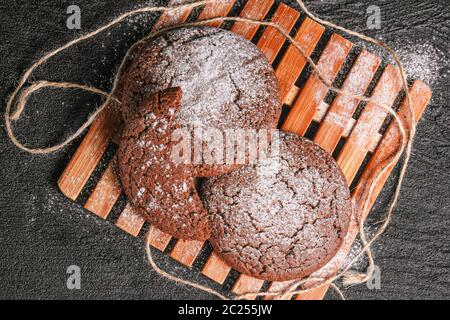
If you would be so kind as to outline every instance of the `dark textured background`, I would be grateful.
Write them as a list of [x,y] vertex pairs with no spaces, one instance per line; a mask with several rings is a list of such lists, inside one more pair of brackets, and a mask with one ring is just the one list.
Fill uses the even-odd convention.
[[[368,290],[363,284],[344,291],[349,299],[369,299],[450,298],[450,173],[449,52],[449,31],[450,13],[448,0],[425,1],[393,0],[353,1],[345,0],[306,1],[315,12],[340,24],[382,38],[397,49],[405,52],[411,71],[423,75],[436,93],[419,126],[413,156],[395,216],[385,236],[375,246],[376,262],[381,270],[381,290]],[[150,299],[211,298],[206,295],[164,280],[150,270],[145,261],[142,242],[130,237],[107,222],[99,220],[84,210],[80,204],[71,203],[57,190],[56,181],[79,143],[80,139],[62,151],[50,156],[32,156],[16,149],[7,138],[2,118],[0,134],[0,245],[0,298],[75,299],[83,298]],[[105,23],[118,14],[137,6],[157,3],[153,1],[90,1],[86,0],[56,1],[0,0],[0,108],[3,113],[7,97],[12,91],[24,69],[45,52]],[[148,15],[133,18],[96,38],[60,54],[34,73],[33,78],[84,83],[108,90],[115,71],[127,47],[148,31],[156,16]],[[36,94],[16,129],[21,140],[32,146],[44,146],[60,141],[84,121],[88,113],[101,103],[100,98],[84,93],[52,90]],[[66,9],[69,4],[79,5],[82,11],[82,31],[68,30],[65,23]],[[380,6],[382,13],[382,30],[366,30],[366,7],[372,4]],[[74,263],[82,269],[82,289],[71,291],[66,288],[66,268]],[[375,208],[375,214],[382,214],[391,193],[392,178]],[[160,262],[174,272],[186,273],[185,269],[163,257]],[[212,285],[191,271],[185,275]],[[423,58],[419,63],[414,56]],[[199,262],[193,269],[199,270]]]

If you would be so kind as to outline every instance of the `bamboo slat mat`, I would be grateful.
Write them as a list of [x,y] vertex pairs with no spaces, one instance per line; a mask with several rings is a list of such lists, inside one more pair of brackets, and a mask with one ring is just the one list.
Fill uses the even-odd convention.
[[[281,125],[282,130],[304,135],[316,127],[312,135],[314,141],[329,152],[335,154],[349,185],[353,186],[352,199],[361,212],[363,199],[367,196],[368,188],[383,163],[392,156],[400,145],[400,134],[397,126],[392,122],[383,130],[387,115],[385,111],[373,103],[363,104],[356,99],[337,95],[330,104],[325,103],[329,90],[312,74],[303,81],[298,81],[306,71],[307,60],[292,46],[287,46],[284,37],[271,27],[259,30],[258,26],[239,22],[232,25],[231,30],[254,42],[274,65],[287,115]],[[340,74],[344,79],[342,88],[355,94],[366,94],[369,87],[374,87],[370,94],[377,103],[394,106],[402,90],[401,82],[397,69],[392,65],[382,66],[382,58],[363,49],[352,55],[355,50],[352,43],[336,33],[327,36],[325,28],[285,4],[276,4],[274,0],[248,0],[240,7],[232,1],[219,1],[204,7],[196,19],[200,20],[228,14],[235,11],[241,16],[254,19],[270,19],[289,31],[295,32],[295,38],[309,55],[315,53],[318,57],[318,66],[327,80],[334,81]],[[122,125],[118,114],[106,108],[92,125],[58,181],[59,189],[70,199],[75,202],[103,157],[109,145],[117,143]],[[102,219],[107,219],[122,193],[119,180],[115,173],[115,157],[113,157],[83,206]],[[197,241],[176,240],[168,255],[188,268],[193,265],[205,243]],[[222,285],[232,270],[219,256],[212,252],[202,267],[201,274]],[[138,237],[146,222],[127,204],[114,223],[118,227],[133,236]],[[417,80],[411,84],[410,93],[417,122],[430,101],[431,89],[422,82]],[[358,226],[353,222],[339,254],[322,269],[318,271],[318,275],[337,271],[358,233]],[[239,274],[230,290],[237,294],[260,291],[265,281]],[[191,17],[191,12],[180,10],[176,13],[162,14],[154,29],[182,22]],[[159,250],[165,251],[171,240],[171,236],[155,229],[150,244]],[[296,299],[323,299],[329,286],[324,286],[294,298]],[[392,167],[378,182],[374,193],[370,197],[372,206],[392,171]],[[398,113],[402,119],[408,110],[404,100],[398,109]],[[287,283],[269,283],[268,290],[277,290]],[[343,65],[348,65],[349,70],[345,71]]]

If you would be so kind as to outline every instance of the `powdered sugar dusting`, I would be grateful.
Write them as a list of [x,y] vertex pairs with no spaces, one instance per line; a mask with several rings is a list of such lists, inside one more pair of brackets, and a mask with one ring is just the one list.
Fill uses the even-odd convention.
[[184,28],[168,32],[153,42],[149,47],[156,44],[163,47],[154,63],[148,66],[146,84],[145,91],[148,96],[167,88],[179,86],[183,89],[182,107],[177,118],[181,125],[222,129],[248,127],[250,123],[267,123],[269,118],[274,118],[272,109],[279,107],[276,80],[270,65],[262,53],[254,45],[243,38],[228,31],[214,28]]
[[[342,90],[350,93],[354,95],[362,95],[370,82],[372,78],[373,74],[370,70],[374,64],[374,56],[368,53],[363,53],[365,54],[361,54],[353,67],[350,73],[347,77],[344,83]],[[358,103],[357,99],[353,98],[349,95],[341,95],[339,98],[339,105],[350,117]]]
[[[317,217],[312,209],[318,206],[321,199],[317,191],[329,183],[327,178],[320,169],[313,166],[309,166],[304,158],[298,158],[298,153],[292,152],[291,147],[295,148],[297,138],[292,135],[280,134],[281,141],[280,152],[271,152],[264,161],[258,162],[254,168],[248,168],[248,170],[256,170],[254,185],[255,190],[249,190],[248,197],[245,202],[245,206],[247,211],[247,204],[252,204],[252,216],[257,217],[256,220],[272,225],[280,223],[279,227],[285,228],[286,220],[291,222],[287,228],[294,228],[301,221],[308,222],[313,222]],[[315,154],[303,156],[310,157],[319,157],[323,156],[320,149],[316,149]],[[278,213],[287,214],[285,219],[279,219]],[[308,169],[306,170],[299,169],[300,166]]]
[[[419,43],[413,43],[409,41],[403,41],[393,45],[392,46],[398,55],[405,69],[405,71],[409,79],[417,80],[421,80],[431,86],[437,83],[442,77],[447,78],[450,74],[448,67],[450,60],[448,52],[445,52],[429,41],[426,40]],[[395,64],[393,57],[383,50],[378,47],[365,43],[360,43],[360,45],[368,47],[372,52],[376,53],[382,57],[387,59],[390,63]]]
[[[212,241],[214,248],[224,255],[227,262],[227,255],[236,255],[236,249],[245,248],[239,254],[239,263],[231,261],[233,267],[238,268],[246,263],[257,271],[265,280],[270,280],[270,274],[277,271],[279,276],[298,277],[321,266],[336,253],[345,236],[342,232],[348,223],[350,214],[349,193],[344,180],[333,161],[324,151],[311,142],[292,134],[279,133],[279,152],[273,152],[270,148],[265,159],[252,166],[246,167],[239,171],[217,178],[208,179],[203,186],[203,199],[206,208],[211,215],[212,225]],[[259,263],[254,262],[259,256]]]
[[425,44],[405,48],[401,48],[397,51],[400,58],[409,77],[413,79],[419,79],[432,86],[439,78],[446,78],[450,75],[449,69],[443,70],[445,65],[448,66],[450,62],[449,56],[444,53],[430,43],[423,43]]
[[319,70],[323,76],[328,82],[332,82],[335,74],[334,70],[336,66],[346,55],[347,51],[343,44],[335,42],[330,42],[322,54],[320,58],[319,62],[317,66]]
[[344,128],[347,126],[348,120],[349,120],[347,116],[340,114],[342,113],[335,112],[331,112],[327,115],[326,120],[327,122],[335,126],[342,127],[340,128]]

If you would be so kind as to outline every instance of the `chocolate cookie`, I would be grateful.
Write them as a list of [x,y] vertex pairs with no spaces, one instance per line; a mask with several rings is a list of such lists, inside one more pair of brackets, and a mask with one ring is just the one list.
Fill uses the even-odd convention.
[[279,133],[279,138],[275,137],[264,159],[260,159],[255,165],[245,167],[238,171],[218,177],[206,179],[201,190],[201,197],[205,208],[210,215],[211,236],[210,241],[216,252],[233,268],[245,274],[269,281],[284,281],[302,278],[321,268],[335,255],[342,244],[348,228],[352,210],[349,190],[344,177],[334,159],[317,145],[301,137],[287,133]]
[[179,238],[199,240],[206,240],[210,234],[208,223],[207,213],[203,210],[201,201],[197,193],[194,179],[190,167],[176,161],[172,154],[173,147],[177,142],[172,139],[172,133],[180,126],[173,120],[180,108],[182,93],[180,88],[171,88],[155,95],[139,106],[134,114],[130,116],[123,131],[118,153],[119,172],[124,191],[132,205],[153,225],[165,232]]
[[[183,91],[182,105],[179,113],[176,117],[176,123],[188,129],[215,130],[217,139],[223,139],[225,130],[234,129],[275,129],[281,113],[281,105],[278,83],[272,67],[263,54],[256,46],[242,37],[229,31],[210,27],[190,27],[171,30],[147,41],[134,53],[135,57],[121,79],[120,90],[117,94],[122,103],[122,112],[125,122],[134,115],[137,106],[155,93],[170,87],[180,86]],[[213,176],[236,170],[243,165],[226,163],[225,158],[219,155],[211,161],[205,160],[205,154],[202,159],[192,159],[194,176]],[[208,141],[194,137],[195,142],[199,140],[204,150],[208,149]]]

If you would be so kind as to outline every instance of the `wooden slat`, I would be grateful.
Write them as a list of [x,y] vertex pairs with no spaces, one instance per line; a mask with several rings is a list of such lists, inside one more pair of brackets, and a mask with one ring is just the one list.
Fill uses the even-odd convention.
[[319,123],[322,121],[326,114],[329,108],[329,105],[323,101],[317,106],[317,108],[313,118],[313,121],[315,121]]
[[259,292],[264,282],[263,280],[258,279],[242,274],[240,274],[237,280],[234,284],[232,288],[232,292],[237,295],[241,295],[247,293]]
[[[316,74],[312,74],[308,79],[304,87],[295,103],[291,109],[287,118],[282,127],[283,131],[295,133],[303,136],[307,130],[314,116],[318,107],[321,103],[329,90],[327,86],[319,80]],[[328,42],[317,64],[317,67],[326,81],[333,82],[346,58],[353,44],[337,34],[333,34],[331,38]]]
[[195,261],[203,246],[204,242],[198,241],[191,241],[179,239],[176,244],[172,250],[170,254],[171,257],[186,266],[191,267]]
[[[394,156],[398,148],[401,144],[401,135],[397,123],[392,121],[383,137],[383,139],[379,146],[371,158],[355,190],[353,197],[360,208],[362,208],[363,204],[364,194],[367,190],[366,189],[373,177],[375,172],[380,169],[387,160]],[[414,83],[410,89],[410,94],[413,106],[412,107],[416,121],[418,122],[422,115],[431,98],[432,93],[429,87],[420,80],[414,82]],[[370,204],[373,205],[395,165],[392,165],[388,171],[380,179],[371,197]],[[405,98],[398,112],[399,117],[402,121],[407,133],[409,132],[408,119],[408,100]]]
[[67,166],[58,181],[58,185],[62,193],[71,200],[75,200],[85,185],[106,150],[110,140],[116,129],[119,125],[120,121],[116,113],[106,108],[97,118],[91,126],[88,132]]
[[[348,121],[347,125],[342,134],[339,138],[341,137],[344,138],[348,138],[352,132],[353,128],[356,124],[356,120],[352,118],[351,117]],[[374,152],[378,145],[381,140],[382,136],[381,134],[377,133],[369,148],[369,152]],[[318,113],[314,118],[315,122],[319,123],[321,122],[323,118],[319,118],[320,116]],[[317,112],[323,112],[322,108],[326,108],[326,104],[323,106],[319,106]],[[328,151],[330,149],[334,150],[335,145],[332,149],[331,147],[324,144],[324,146],[327,149],[323,148]],[[330,139],[334,141],[333,137]],[[314,139],[316,142],[316,137]],[[336,143],[340,142],[338,140]],[[337,137],[337,135],[334,136]],[[327,111],[326,109],[325,112]],[[323,117],[325,116],[324,114]]]
[[203,275],[204,275],[218,283],[223,284],[231,269],[216,252],[212,252],[201,271]]
[[131,207],[128,203],[127,205],[119,217],[116,223],[116,226],[135,237],[137,236],[145,223],[145,219]]
[[307,300],[311,301],[318,300],[323,300],[330,286],[326,285],[322,285],[310,291],[307,291],[295,297],[295,300]]
[[[186,20],[189,16],[192,10],[190,9],[179,9],[169,12],[164,12],[155,24],[152,29],[152,31],[160,30],[167,27],[172,26],[170,25],[175,25]],[[173,6],[175,1],[169,1],[169,6]]]
[[[389,126],[385,134],[383,139],[366,167],[356,188],[352,196],[356,212],[365,216],[369,214],[371,209],[395,165],[392,165],[378,181],[374,193],[370,196],[369,209],[367,212],[361,213],[363,206],[363,202],[367,195],[368,188],[372,183],[381,169],[397,150],[400,144],[400,133],[398,127],[394,121]],[[354,219],[340,251],[326,266],[311,276],[318,277],[327,277],[331,276],[338,271],[349,251],[358,233],[358,225]],[[415,114],[415,118],[417,123],[431,98],[431,91],[427,85],[420,81],[415,81],[413,85],[410,89],[410,94],[413,104],[412,108]],[[295,299],[323,299],[329,286],[324,286],[310,291],[305,295],[299,295]],[[401,119],[404,119],[408,109],[408,104],[405,98],[398,113]],[[405,121],[404,126],[407,130],[408,128]]]
[[[316,134],[314,140],[318,144],[325,150],[332,152],[338,144],[339,140],[343,135],[348,124],[357,108],[360,100],[343,95],[338,95],[331,105]],[[359,55],[345,81],[341,89],[354,95],[363,95],[367,89],[381,62],[381,58],[365,50],[363,50]]]
[[[267,27],[263,33],[257,44],[259,48],[265,55],[270,63],[273,63],[280,51],[286,39],[284,37],[279,31],[272,27]],[[290,32],[300,17],[300,13],[287,5],[280,3],[271,20],[285,30]],[[298,88],[294,85],[291,90],[284,99],[284,103],[290,106],[295,98],[298,92]]]
[[[255,20],[261,20],[265,18],[273,4],[275,0],[248,0],[246,4],[242,10],[240,14],[241,17],[247,18]],[[236,22],[231,29],[231,31],[241,35],[245,38],[251,40],[255,35],[259,27],[258,25],[248,23],[240,22]]]
[[[103,155],[112,136],[118,136],[117,129],[121,127],[119,118],[111,112],[105,113],[96,120],[63,174],[58,182],[61,191],[71,199],[75,200]],[[277,67],[276,72],[281,84],[282,95],[285,100],[289,96],[293,102],[299,90],[294,85],[305,65],[306,61],[296,49],[291,46]],[[109,166],[85,205],[102,217],[106,217],[119,190],[112,174],[113,168]],[[391,125],[364,173],[352,198],[361,198],[365,191],[360,182],[372,179],[373,171],[379,168],[389,149],[398,143],[398,130]],[[300,42],[305,51],[310,54],[323,33],[323,28],[306,18],[295,38]],[[257,44],[272,63],[284,43],[284,38],[274,28],[267,28]],[[135,236],[139,235],[145,220],[127,205],[117,222],[117,226]],[[203,274],[220,283],[224,282],[230,269],[214,252],[202,270]],[[179,241],[170,254],[186,265],[192,265],[201,247],[201,242],[193,246],[186,246],[187,241]],[[281,3],[272,19],[282,25],[285,30],[291,30],[299,16],[298,12]],[[241,274],[231,290],[237,294],[259,291],[264,282]],[[203,19],[227,14],[233,6],[233,1],[225,2],[219,0],[215,4],[206,6],[198,18]],[[421,82],[416,82],[411,90],[414,101],[421,106],[420,114],[426,106],[431,95],[429,88]],[[266,15],[273,1],[262,2],[255,0],[249,0],[241,13],[242,17],[252,14]],[[163,251],[172,237],[154,228],[151,245]],[[250,38],[255,35],[257,27],[236,23],[233,27],[234,31]],[[180,12],[166,17],[162,16],[155,28],[166,26],[175,17],[185,20],[190,12]],[[363,113],[351,132],[349,141],[358,141],[358,137],[363,131],[360,122],[364,123]],[[364,155],[378,144],[377,139],[381,136],[374,130],[369,130],[373,138],[366,142]],[[296,298],[318,299],[323,297],[327,288],[323,287]],[[326,124],[333,109],[332,105],[316,136],[318,142],[327,140],[320,131],[332,126]],[[337,128],[340,133],[333,133],[333,143],[337,143],[336,137],[346,135],[355,121],[350,117],[346,129]],[[389,174],[386,173],[371,200],[375,200]],[[322,119],[320,105],[310,110],[316,110],[314,120]],[[101,192],[100,182],[107,184],[105,188],[110,188],[110,199],[106,196],[109,192]],[[357,166],[349,165],[348,172],[352,174]],[[343,246],[349,249],[354,239],[349,240]],[[106,204],[96,205],[101,198],[107,199]],[[264,6],[259,12],[254,7],[257,3]],[[343,156],[342,164],[348,164],[347,156]],[[375,93],[384,89],[376,87]],[[329,149],[336,147],[329,145]],[[351,175],[346,175],[348,180]],[[352,230],[357,226],[353,225]]]
[[[227,16],[232,8],[235,2],[232,0],[217,0],[212,3],[205,6],[205,7],[200,14],[198,18],[198,20],[205,20],[211,18],[222,16]],[[219,20],[218,22],[213,22],[206,24],[213,27],[218,27],[222,24]]]
[[289,92],[284,100],[284,105],[291,107],[294,103],[300,91],[300,87],[299,89],[296,85],[294,85]]
[[[280,91],[283,102],[299,77],[307,61],[298,50],[298,49],[291,45],[282,59],[276,70],[276,75],[280,84]],[[307,17],[303,22],[295,38],[298,43],[306,54],[310,55],[313,51],[323,33],[325,28]]]
[[154,227],[151,227],[151,232],[152,232],[150,240],[149,240],[151,245],[159,250],[163,252],[165,250],[169,243],[172,237],[168,234]]
[[362,112],[357,122],[339,155],[337,161],[350,185],[366,155],[374,138],[375,138],[387,115],[387,111],[376,104],[387,106],[392,106],[402,86],[398,70],[393,65],[388,65],[379,80],[374,90],[372,97],[374,102],[368,103]]
[[[322,103],[318,108],[314,117],[313,121],[319,124],[320,124],[324,117],[328,109],[328,105],[326,103]],[[353,129],[353,128],[356,124],[356,120],[352,118],[351,118],[347,120],[347,125],[343,131],[341,136],[338,137],[341,138],[339,137],[345,138],[349,137]],[[371,144],[369,148],[369,152],[374,152],[377,147],[380,141],[381,141],[382,135],[378,133],[377,133]],[[328,146],[324,145],[325,146],[327,151],[333,149],[334,149],[334,147],[332,148]],[[325,113],[323,114],[319,114],[323,112]],[[330,139],[333,140],[334,142],[334,139]],[[316,138],[313,139],[316,140]]]
[[[269,286],[267,292],[279,293],[282,292],[288,288],[292,283],[292,281],[285,281],[283,282],[271,282]],[[272,296],[267,296],[262,298],[264,299],[262,300],[272,300],[276,299],[285,300],[290,300],[290,297]]]
[[[266,56],[270,63],[273,63],[275,59],[283,45],[285,41],[284,37],[279,31],[272,27],[268,27],[263,33],[257,44],[260,49]],[[286,5],[281,3],[278,7],[273,16],[271,20],[272,22],[276,23],[286,31],[291,31],[300,16],[299,12]]]
[[[199,16],[199,20],[204,20],[206,19],[224,15],[227,15],[233,6],[235,1],[229,0],[217,0],[217,1],[207,4],[202,10]],[[155,24],[152,30],[159,30],[169,26],[178,24],[185,21],[189,16],[192,10],[188,9],[179,9],[171,12],[164,12]],[[218,27],[221,23],[211,23],[209,25]],[[174,4],[174,1],[170,1],[169,6]]]
[[84,207],[105,220],[109,213],[112,209],[120,195],[122,191],[122,188],[116,172],[116,158],[114,158],[108,166],[87,201]]

